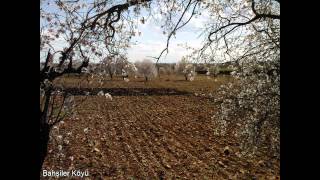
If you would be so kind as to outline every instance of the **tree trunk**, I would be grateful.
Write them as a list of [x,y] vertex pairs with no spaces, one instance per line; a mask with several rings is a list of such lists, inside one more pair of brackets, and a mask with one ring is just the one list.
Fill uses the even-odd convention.
[[159,71],[160,68],[157,64],[157,73],[160,80],[160,69]]
[[40,173],[45,159],[47,155],[47,150],[49,139],[50,130],[50,126],[48,123],[47,115],[49,107],[49,103],[51,98],[51,90],[47,90],[45,93],[46,98],[45,100],[45,104],[43,110],[40,109],[40,156],[39,169]]
[[40,162],[39,171],[41,172],[44,161],[47,155],[47,151],[49,140],[50,127],[49,126],[47,123],[40,125]]
[[146,75],[145,80],[148,81],[148,77]]

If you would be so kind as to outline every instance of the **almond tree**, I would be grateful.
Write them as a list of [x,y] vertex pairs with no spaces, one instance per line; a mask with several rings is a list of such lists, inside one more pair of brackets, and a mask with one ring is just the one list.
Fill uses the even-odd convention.
[[[279,86],[280,58],[280,0],[219,0],[215,1],[203,0],[174,0],[170,1],[152,0],[133,0],[121,1],[92,0],[74,1],[64,0],[47,1],[40,1],[41,5],[40,10],[41,25],[40,30],[40,51],[43,58],[43,64],[40,68],[40,88],[41,96],[40,119],[40,134],[41,156],[40,169],[46,156],[50,130],[54,124],[58,123],[63,119],[60,115],[64,109],[74,109],[71,96],[65,90],[63,85],[57,87],[54,81],[64,75],[74,73],[79,74],[83,73],[90,74],[91,70],[89,62],[100,58],[104,55],[111,56],[121,56],[125,57],[127,49],[130,45],[130,39],[137,33],[135,22],[143,23],[147,20],[140,13],[143,8],[148,12],[149,21],[155,14],[162,14],[161,26],[163,31],[167,36],[166,45],[156,58],[157,62],[170,50],[170,40],[195,17],[203,16],[208,21],[204,24],[202,34],[203,46],[193,51],[189,56],[193,60],[205,57],[217,61],[221,60],[232,61],[237,65],[238,71],[234,74],[239,80],[236,89],[233,84],[220,91],[224,95],[229,95],[227,99],[216,102],[222,103],[220,111],[222,116],[216,116],[217,123],[222,125],[219,131],[231,124],[232,116],[240,113],[244,115],[235,119],[247,119],[243,128],[238,128],[239,132],[235,136],[243,137],[244,141],[252,148],[264,144],[260,142],[268,142],[272,152],[279,152],[279,99],[280,95]],[[55,42],[62,41],[63,47],[57,48]],[[80,61],[80,65],[75,65],[74,61]],[[257,101],[253,101],[252,97],[261,99]],[[62,106],[55,106],[58,100]],[[147,74],[154,74],[152,70]],[[249,94],[251,98],[247,98]]]
[[192,63],[188,62],[186,58],[184,56],[180,61],[176,63],[175,69],[178,74],[183,74],[185,78],[186,81],[190,80],[189,81],[194,79],[195,75],[195,69]]
[[[217,123],[216,135],[223,135],[235,124],[242,124],[234,131],[230,133],[240,140],[244,155],[254,155],[257,150],[261,150],[267,147],[271,157],[275,157],[279,158],[280,138],[280,120],[279,116],[280,108],[280,6],[280,0],[225,0],[211,1],[208,0],[204,1],[198,1],[199,5],[195,7],[194,16],[206,16],[207,21],[205,22],[201,36],[203,43],[201,48],[185,47],[194,51],[185,57],[194,61],[205,61],[209,59],[211,63],[231,61],[237,70],[231,74],[237,79],[236,84],[230,84],[221,88],[217,95],[216,101],[219,105],[218,113],[214,118],[214,123]],[[164,54],[169,52],[169,44],[170,40],[176,33],[190,19],[185,19],[185,21],[179,21],[171,26],[167,26],[170,30],[168,33],[167,44],[163,50],[157,58],[159,60]]]
[[132,76],[136,76],[138,72],[138,70],[134,63],[132,63],[128,61],[128,63],[124,66],[123,71],[124,69],[125,74],[127,77]]
[[138,74],[139,74],[145,78],[145,81],[148,81],[150,78],[158,76],[157,75],[157,70],[155,65],[152,61],[148,59],[145,59],[141,61],[137,61],[135,64],[135,65],[137,68],[137,70]]
[[104,72],[108,74],[110,77],[112,81],[113,78],[114,73],[115,75],[116,69],[116,58],[111,56],[107,56],[109,57],[105,57],[102,61],[101,64],[103,71]]
[[[88,67],[90,58],[101,57],[104,52],[108,52],[111,55],[117,55],[122,54],[127,47],[133,32],[132,26],[128,26],[131,22],[126,18],[130,16],[123,13],[128,11],[128,8],[133,7],[142,6],[147,7],[150,0],[131,1],[122,3],[102,1],[96,0],[87,2],[85,1],[66,1],[59,0],[55,1],[41,1],[40,14],[41,21],[40,34],[40,52],[47,51],[43,66],[40,70],[40,88],[42,99],[40,109],[40,171],[47,153],[47,149],[50,132],[53,126],[64,118],[59,117],[63,109],[66,98],[69,96],[67,92],[63,92],[64,88],[59,88],[62,93],[60,101],[63,104],[59,107],[54,108],[54,101],[53,94],[58,94],[53,81],[58,78],[66,74],[77,73],[89,73]],[[57,39],[64,41],[64,47],[56,50],[53,44]],[[81,60],[80,66],[73,66],[74,59]],[[136,13],[140,11],[137,8]],[[56,113],[49,113],[56,111]]]
[[[125,58],[126,50],[130,45],[130,39],[137,34],[136,22],[144,23],[145,19],[140,15],[141,9],[145,9],[149,17],[154,18],[154,13],[159,13],[165,16],[163,30],[170,33],[170,38],[178,28],[182,28],[186,23],[181,20],[187,16],[186,12],[192,10],[192,14],[188,16],[189,20],[194,14],[195,7],[199,5],[199,1],[195,0],[183,1],[178,0],[170,1],[146,0],[109,1],[103,0],[78,0],[74,1],[64,0],[42,0],[40,8],[40,54],[44,63],[40,69],[40,88],[42,100],[40,106],[40,170],[47,154],[47,148],[50,132],[53,126],[58,123],[63,119],[62,113],[66,98],[71,97],[70,93],[66,92],[62,83],[57,89],[57,84],[53,81],[69,74],[89,74],[96,71],[96,67],[89,64],[90,61],[100,59],[102,55],[113,56],[120,56]],[[177,22],[172,17],[174,16],[179,17]],[[75,65],[75,61],[81,62],[79,65]],[[60,100],[54,100],[53,94]],[[99,79],[105,77],[98,75]],[[60,106],[54,105],[60,102]],[[157,12],[152,10],[157,8]],[[175,26],[176,22],[179,25]]]
[[280,54],[280,1],[274,0],[267,0],[263,1],[253,0],[236,0],[224,1],[220,1],[206,1],[206,9],[210,9],[211,15],[203,33],[205,38],[203,46],[199,49],[195,49],[191,56],[198,58],[204,55],[210,57],[216,61],[232,61],[236,69],[232,74],[236,80],[234,83],[222,86],[216,95],[215,102],[219,105],[218,112],[212,119],[216,125],[216,135],[223,135],[230,134],[239,139],[242,149],[242,155],[248,156],[252,156],[266,148],[270,157],[280,158]]

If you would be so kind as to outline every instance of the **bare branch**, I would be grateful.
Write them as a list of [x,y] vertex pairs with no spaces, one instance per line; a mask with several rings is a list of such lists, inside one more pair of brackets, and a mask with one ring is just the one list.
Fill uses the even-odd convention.
[[182,20],[182,19],[192,3],[192,0],[189,0],[189,1],[187,5],[179,19],[175,26],[168,36],[165,49],[163,49],[158,57],[156,57],[154,58],[158,60],[156,62],[157,64],[160,59],[163,53],[166,52],[168,53],[169,43],[172,36],[173,35],[177,32],[176,31],[186,25],[191,19],[194,15],[195,13],[195,9],[197,5],[199,2],[200,1],[196,1],[192,11],[192,13],[186,22],[179,26],[179,25]]

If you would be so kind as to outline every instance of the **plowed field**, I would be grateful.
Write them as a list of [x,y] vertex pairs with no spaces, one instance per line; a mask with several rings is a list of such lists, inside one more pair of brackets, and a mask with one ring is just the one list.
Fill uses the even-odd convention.
[[[210,89],[216,89],[223,81],[199,77],[193,82],[188,82],[171,78],[169,82],[165,79],[147,83],[137,80],[128,83],[111,81],[101,90],[108,91],[113,96],[113,100],[108,100],[103,96],[95,96],[100,89],[92,89],[86,100],[75,109],[76,115],[67,118],[53,129],[49,147],[49,152],[44,164],[43,169],[56,171],[61,170],[67,171],[74,170],[88,170],[89,176],[84,179],[279,179],[279,161],[263,153],[253,158],[239,156],[240,149],[239,142],[228,136],[220,137],[214,135],[213,115],[216,108],[209,96],[202,94],[203,90]],[[69,92],[76,96],[75,100],[80,102],[83,97],[83,92],[71,88]],[[40,179],[51,179],[45,176]],[[90,89],[81,89],[85,91],[90,91]],[[71,179],[65,177],[59,179]],[[73,179],[81,179],[77,177]]]
[[[215,107],[209,98],[195,96],[191,94],[185,95],[157,95],[135,96],[114,96],[112,101],[108,100],[102,96],[89,96],[87,100],[76,109],[76,115],[67,119],[51,132],[56,135],[62,135],[60,139],[52,138],[49,145],[49,153],[43,168],[49,170],[69,169],[88,170],[90,175],[87,179],[276,179],[279,174],[279,162],[263,155],[258,158],[247,159],[237,155],[239,151],[239,143],[228,137],[218,137],[213,134],[212,116],[215,112]],[[58,148],[58,141],[63,141],[62,150]]]

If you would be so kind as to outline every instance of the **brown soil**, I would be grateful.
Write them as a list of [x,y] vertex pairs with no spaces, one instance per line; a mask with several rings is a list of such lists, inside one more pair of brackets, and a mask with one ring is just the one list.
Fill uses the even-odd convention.
[[[150,95],[146,96],[113,96],[112,102],[104,97],[89,96],[87,100],[76,109],[77,115],[66,120],[58,125],[58,129],[51,133],[62,135],[63,139],[68,140],[69,144],[64,144],[61,153],[66,156],[59,158],[57,143],[53,138],[50,142],[48,155],[44,165],[44,169],[51,170],[67,169],[89,170],[90,175],[89,179],[274,179],[279,178],[279,161],[262,154],[260,157],[248,158],[240,157],[236,155],[239,151],[239,143],[230,137],[222,137],[214,136],[213,131],[212,119],[215,109],[210,99],[198,97],[191,95],[165,95],[157,96]],[[89,129],[87,135],[84,131],[85,127]],[[228,145],[229,151],[225,150]],[[70,156],[75,158],[71,161]]]

